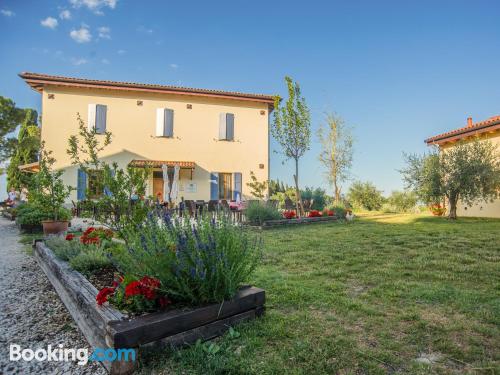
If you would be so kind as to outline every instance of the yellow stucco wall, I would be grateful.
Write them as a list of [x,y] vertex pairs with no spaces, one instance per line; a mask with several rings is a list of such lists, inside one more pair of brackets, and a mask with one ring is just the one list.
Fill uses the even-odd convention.
[[[483,217],[500,218],[500,195],[497,200],[489,201],[485,202],[483,201],[479,202],[470,206],[467,205],[463,202],[459,201],[457,207],[457,217]],[[497,145],[498,150],[500,150],[500,132],[496,132],[487,134],[481,137],[481,140],[487,140]],[[447,144],[441,148],[444,150],[448,149],[454,145],[452,144]]]
[[[79,89],[52,86],[44,89],[42,96],[42,137],[47,149],[52,150],[57,161],[56,168],[66,169],[63,178],[66,184],[76,187],[77,181],[77,168],[70,166],[69,157],[66,153],[69,137],[78,131],[77,112],[86,123],[89,103],[107,105],[107,130],[113,134],[112,142],[101,155],[103,159],[116,162],[124,168],[132,159],[183,161],[192,161],[196,163],[192,181],[188,173],[181,172],[181,188],[180,195],[187,199],[210,199],[210,172],[242,173],[242,194],[245,199],[251,195],[247,184],[251,170],[255,173],[259,181],[267,180],[269,176],[268,143],[268,105],[264,103],[207,97],[94,89]],[[169,108],[174,110],[174,138],[159,138],[155,136],[156,115],[157,108]],[[235,117],[234,138],[232,142],[218,140],[219,115],[224,112],[233,113]],[[196,183],[196,192],[187,192],[185,188],[188,182]],[[76,200],[76,190],[69,199]],[[55,94],[53,99],[48,98],[48,94]],[[137,100],[142,100],[142,106],[137,105]],[[152,193],[151,182],[148,194]],[[187,108],[188,103],[192,105],[192,109]]]

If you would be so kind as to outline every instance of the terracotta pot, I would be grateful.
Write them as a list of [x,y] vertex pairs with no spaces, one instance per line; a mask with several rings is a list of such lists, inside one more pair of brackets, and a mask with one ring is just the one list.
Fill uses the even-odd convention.
[[42,223],[44,235],[54,234],[58,234],[67,231],[69,225],[69,221],[63,221],[44,220]]

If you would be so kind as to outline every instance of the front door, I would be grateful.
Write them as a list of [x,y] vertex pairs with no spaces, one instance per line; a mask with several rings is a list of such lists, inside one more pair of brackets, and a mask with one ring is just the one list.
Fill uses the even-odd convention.
[[219,199],[230,200],[232,199],[232,174],[230,173],[219,173]]
[[153,179],[153,195],[156,200],[157,198],[161,201],[163,201],[163,178],[160,178],[155,176]]

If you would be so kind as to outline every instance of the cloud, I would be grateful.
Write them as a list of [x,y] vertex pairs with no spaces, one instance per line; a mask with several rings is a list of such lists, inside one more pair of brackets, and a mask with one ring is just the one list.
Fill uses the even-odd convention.
[[103,15],[102,9],[104,8],[115,9],[118,0],[69,0],[70,4],[75,8],[85,7],[91,11],[98,15]]
[[75,29],[71,30],[70,35],[70,37],[78,43],[86,43],[91,41],[92,37],[92,36],[86,25],[81,25],[83,26],[79,29]]
[[64,20],[68,20],[71,19],[71,12],[68,10],[62,10],[59,14],[60,19]]
[[42,26],[52,29],[54,29],[57,27],[58,23],[57,19],[56,19],[52,17],[48,17],[40,22]]
[[169,68],[176,69],[180,66],[176,65],[178,64],[172,63],[169,65],[171,67]]
[[101,63],[106,64],[106,65],[111,63],[110,62],[108,59],[104,58],[101,60]]
[[98,28],[98,37],[104,39],[111,39],[110,33],[111,29],[109,27],[103,26]]
[[12,17],[16,14],[15,13],[9,10],[5,9],[1,9],[0,12],[3,15],[7,17]]
[[122,55],[126,53],[126,51],[127,50],[121,49],[116,52],[120,55]]
[[87,63],[88,61],[84,58],[72,58],[71,61],[72,64],[76,66],[79,66]]

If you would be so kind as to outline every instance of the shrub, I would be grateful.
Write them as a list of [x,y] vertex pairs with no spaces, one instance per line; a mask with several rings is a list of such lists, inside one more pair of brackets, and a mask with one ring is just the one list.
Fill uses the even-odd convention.
[[324,209],[328,198],[324,189],[318,188],[314,189],[306,186],[305,190],[301,191],[301,200],[313,200],[313,205],[312,203],[311,209],[320,211]]
[[248,205],[245,212],[246,220],[250,223],[255,224],[262,225],[264,221],[280,219],[281,217],[280,213],[276,208],[263,204],[259,202],[253,202]]
[[190,218],[171,218],[167,213],[160,221],[156,215],[150,214],[145,222],[133,230],[125,232],[126,248],[113,254],[113,259],[116,267],[122,273],[139,279],[145,276],[157,278],[161,283],[162,290],[172,301],[186,302],[192,304],[219,302],[233,297],[243,282],[246,281],[257,265],[261,255],[261,247],[260,238],[246,231],[242,227],[233,225],[230,219],[223,214],[214,218],[200,217],[193,223]]
[[332,206],[328,207],[328,210],[333,212],[335,217],[344,219],[347,211],[345,207],[337,205],[338,206]]
[[384,202],[384,198],[381,193],[372,183],[368,182],[362,182],[358,181],[353,183],[350,188],[348,194],[348,201],[352,204],[357,208],[362,208],[370,211],[375,210],[379,210]]
[[389,208],[386,205],[385,209],[390,210],[393,212],[400,213],[409,212],[413,210],[416,206],[417,202],[417,195],[413,192],[403,191],[405,192],[397,191],[393,191],[387,200]]
[[86,275],[94,273],[95,271],[111,267],[111,262],[106,255],[105,251],[101,247],[94,246],[90,247],[87,247],[77,255],[69,260],[69,262],[72,268]]
[[65,238],[58,236],[50,236],[45,241],[46,245],[51,249],[58,258],[69,262],[72,268],[87,275],[91,274],[96,271],[113,266],[107,255],[107,252],[102,244],[94,245],[96,244],[86,245],[79,241],[69,233]]
[[308,217],[321,217],[322,215],[322,213],[320,211],[316,210],[311,210],[308,215]]
[[443,216],[446,212],[446,208],[441,206],[441,204],[437,203],[430,206],[429,207],[430,212],[435,216]]
[[[39,205],[35,203],[26,203],[18,206],[17,211],[16,222],[21,225],[41,225],[42,220],[48,220],[53,218],[53,214]],[[58,213],[59,220],[68,220],[72,217],[70,211],[60,206]]]

